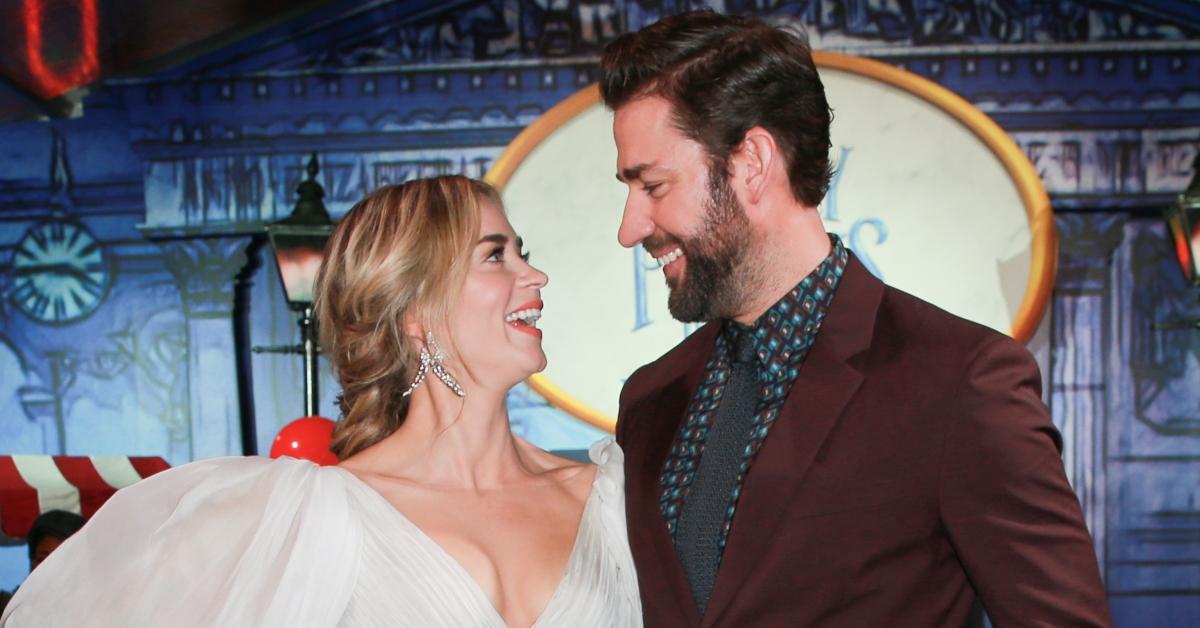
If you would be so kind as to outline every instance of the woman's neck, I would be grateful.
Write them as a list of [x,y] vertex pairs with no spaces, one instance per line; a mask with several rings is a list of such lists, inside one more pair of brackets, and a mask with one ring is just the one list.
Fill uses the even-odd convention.
[[522,451],[527,446],[511,433],[506,405],[506,391],[493,391],[474,388],[462,399],[436,381],[430,381],[413,392],[405,420],[399,429],[366,452],[370,458],[365,461],[373,472],[447,489],[488,490],[527,478],[537,471]]

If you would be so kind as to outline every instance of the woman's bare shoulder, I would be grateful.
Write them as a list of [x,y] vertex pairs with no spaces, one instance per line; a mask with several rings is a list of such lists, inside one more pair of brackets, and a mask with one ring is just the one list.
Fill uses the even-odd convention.
[[586,499],[593,480],[598,470],[596,465],[590,462],[583,462],[542,449],[519,437],[515,437],[520,454],[530,469],[537,477],[549,480],[553,484],[566,489],[581,499]]

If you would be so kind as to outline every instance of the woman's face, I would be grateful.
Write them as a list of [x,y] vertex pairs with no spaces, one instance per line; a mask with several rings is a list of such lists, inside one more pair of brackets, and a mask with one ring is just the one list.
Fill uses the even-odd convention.
[[481,204],[480,237],[470,255],[468,270],[451,324],[451,330],[462,360],[472,376],[480,385],[506,389],[546,367],[546,357],[541,344],[542,331],[535,326],[543,308],[540,292],[547,282],[547,275],[529,264],[523,254],[522,243],[500,209],[488,200]]

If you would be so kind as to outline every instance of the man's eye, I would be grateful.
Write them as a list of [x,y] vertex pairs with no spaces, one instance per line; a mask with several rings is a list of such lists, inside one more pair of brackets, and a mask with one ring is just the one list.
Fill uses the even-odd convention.
[[660,188],[662,184],[660,183],[655,183],[651,184],[646,184],[642,187],[647,194],[653,194],[656,190]]

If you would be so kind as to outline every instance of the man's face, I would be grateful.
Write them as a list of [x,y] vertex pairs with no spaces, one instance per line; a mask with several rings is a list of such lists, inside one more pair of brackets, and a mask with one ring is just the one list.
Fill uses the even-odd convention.
[[30,570],[36,569],[46,558],[64,542],[63,539],[54,536],[46,535],[40,539],[35,547],[30,563]]
[[631,101],[615,111],[614,134],[618,152],[617,177],[630,186],[617,239],[626,248],[640,244],[660,263],[670,291],[668,306],[675,319],[690,322],[735,316],[753,282],[753,268],[746,255],[753,238],[749,222],[722,168],[710,173],[710,160],[704,148],[674,127],[670,102],[651,95]]

